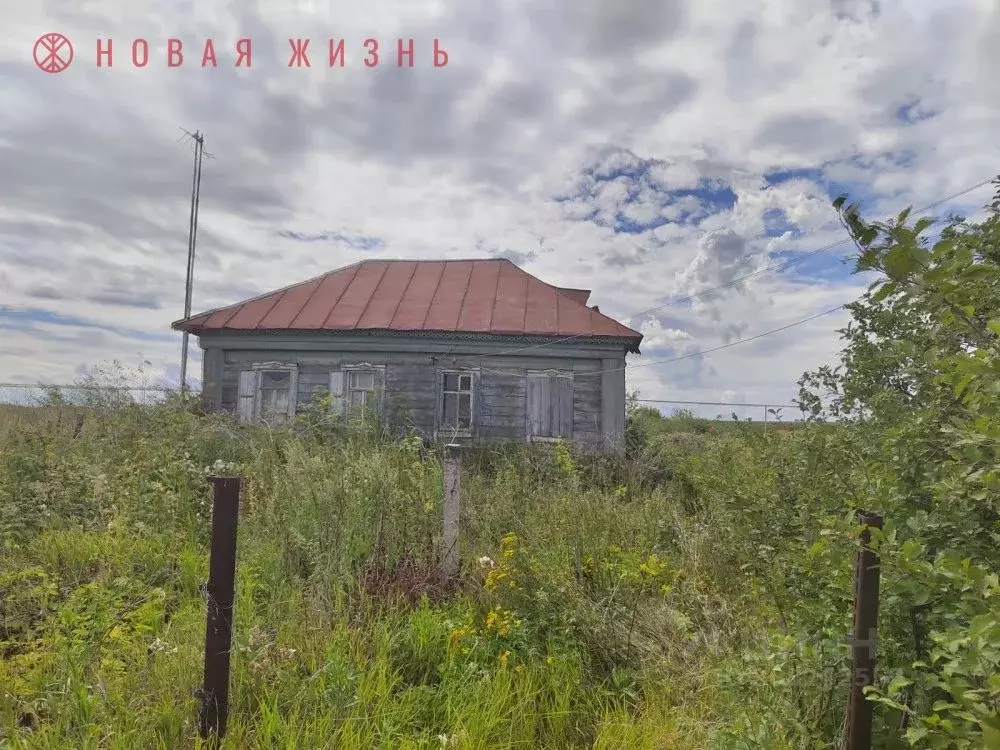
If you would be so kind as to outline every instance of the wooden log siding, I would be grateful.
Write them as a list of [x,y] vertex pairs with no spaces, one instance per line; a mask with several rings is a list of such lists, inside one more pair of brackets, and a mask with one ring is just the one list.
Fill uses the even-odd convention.
[[598,372],[601,368],[601,361],[576,361],[574,367],[573,410],[573,441],[581,445],[596,448],[602,444],[602,424],[601,420],[602,402],[602,377]]
[[400,428],[414,429],[428,437],[435,435],[440,423],[439,371],[480,365],[475,382],[474,417],[476,439],[524,440],[528,433],[528,371],[557,371],[570,375],[571,389],[563,391],[571,406],[563,412],[571,415],[571,423],[562,424],[562,431],[570,432],[573,441],[591,448],[601,448],[605,442],[602,416],[603,380],[599,372],[603,363],[600,355],[590,358],[544,356],[520,357],[496,357],[484,355],[471,362],[467,356],[456,363],[452,358],[412,352],[352,352],[255,348],[251,350],[225,349],[221,381],[221,409],[234,413],[237,407],[239,371],[261,362],[281,362],[298,364],[297,409],[301,410],[313,399],[318,390],[325,393],[329,385],[330,372],[365,363],[385,368],[384,408],[388,417]]
[[434,434],[437,412],[437,369],[425,359],[423,362],[415,361],[397,364],[394,362],[386,366],[386,384],[385,401],[387,414],[395,427],[414,430],[429,437]]

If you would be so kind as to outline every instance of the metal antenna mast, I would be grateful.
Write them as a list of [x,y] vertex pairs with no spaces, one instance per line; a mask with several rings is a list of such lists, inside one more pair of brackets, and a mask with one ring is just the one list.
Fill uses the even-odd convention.
[[[188,318],[191,314],[193,279],[196,243],[198,214],[200,199],[200,188],[203,156],[206,155],[204,151],[204,136],[200,131],[190,132],[184,131],[195,143],[191,204],[189,226],[188,253],[185,292],[184,319]],[[188,331],[183,331],[180,373],[180,386],[182,396],[187,394],[187,369],[189,338]]]

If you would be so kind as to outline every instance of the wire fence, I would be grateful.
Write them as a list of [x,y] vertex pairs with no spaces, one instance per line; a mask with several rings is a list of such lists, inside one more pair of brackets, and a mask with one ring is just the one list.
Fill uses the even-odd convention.
[[[170,395],[179,393],[177,388],[158,384],[127,385],[113,384],[29,384],[0,382],[0,405],[18,406],[22,407],[64,405],[84,407],[104,407],[131,404],[153,404],[165,402]],[[798,407],[791,403],[779,404],[743,402],[654,399],[637,398],[635,402],[644,406],[651,406],[665,412],[685,411],[700,419],[728,421],[734,417],[765,422],[794,421],[801,416]],[[195,396],[198,391],[190,391]]]
[[34,384],[0,383],[0,404],[4,405],[25,407],[63,405],[86,407],[98,407],[121,406],[129,404],[149,404],[162,403],[173,393],[177,392],[176,388],[156,384],[140,385],[74,384],[70,385],[58,384]]
[[664,412],[661,406],[675,407],[672,412],[684,411],[699,419],[723,421],[732,420],[734,416],[740,419],[760,420],[765,423],[772,422],[802,421],[802,412],[795,403],[775,404],[720,401],[669,400],[661,399],[633,399],[637,404],[654,406]]

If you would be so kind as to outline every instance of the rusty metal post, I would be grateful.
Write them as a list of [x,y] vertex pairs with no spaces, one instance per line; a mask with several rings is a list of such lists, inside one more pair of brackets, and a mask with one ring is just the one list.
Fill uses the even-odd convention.
[[441,575],[444,580],[450,580],[456,577],[459,571],[459,524],[460,504],[461,446],[456,444],[447,444],[445,448],[443,472],[444,495],[443,508],[443,529],[441,551]]
[[865,699],[864,688],[874,683],[876,660],[876,641],[879,598],[880,568],[879,556],[870,548],[871,528],[883,529],[883,517],[876,513],[861,510],[858,514],[858,521],[862,528],[855,568],[855,583],[852,646],[852,670],[847,722],[847,750],[872,750],[872,703]]
[[214,486],[209,580],[204,588],[207,610],[204,675],[198,728],[203,739],[214,733],[217,739],[221,739],[226,731],[228,716],[230,658],[235,581],[236,551],[238,511],[241,481],[239,477],[215,476],[210,478]]

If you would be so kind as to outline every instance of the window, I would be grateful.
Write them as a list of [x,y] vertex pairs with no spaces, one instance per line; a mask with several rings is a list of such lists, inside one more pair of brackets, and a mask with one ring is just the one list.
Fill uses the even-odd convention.
[[366,413],[379,408],[379,392],[383,379],[383,368],[366,366],[348,368],[340,372],[331,373],[331,392],[334,396],[332,407],[349,418],[364,418]]
[[260,379],[258,388],[261,419],[269,423],[282,421],[289,416],[294,399],[291,392],[292,374],[290,370],[263,370],[258,373]]
[[571,437],[573,426],[573,379],[571,373],[535,372],[529,371],[527,379],[527,402],[526,406],[527,432],[529,438],[556,438]]
[[473,409],[473,375],[468,373],[443,373],[442,386],[441,428],[446,429],[465,431],[471,430]]
[[374,403],[375,379],[375,373],[371,371],[350,371],[348,375],[348,382],[347,403],[352,412],[357,409],[363,409]]
[[239,375],[237,413],[240,421],[249,422],[259,419],[269,424],[280,424],[292,419],[295,415],[297,380],[297,370],[296,366],[270,366],[260,365],[248,370],[241,371]]

